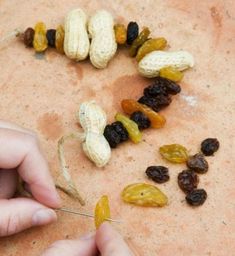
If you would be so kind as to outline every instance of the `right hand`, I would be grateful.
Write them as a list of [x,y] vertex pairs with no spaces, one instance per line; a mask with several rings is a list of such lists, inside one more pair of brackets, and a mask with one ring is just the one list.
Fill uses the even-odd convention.
[[99,256],[97,255],[106,256],[133,256],[133,254],[119,233],[113,229],[109,223],[105,222],[100,227],[95,234],[87,235],[82,237],[78,240],[64,240],[58,241],[51,245],[41,256]]

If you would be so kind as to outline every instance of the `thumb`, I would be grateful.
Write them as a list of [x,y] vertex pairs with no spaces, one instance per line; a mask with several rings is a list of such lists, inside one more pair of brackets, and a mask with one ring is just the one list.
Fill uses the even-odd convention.
[[7,200],[3,199],[0,200],[0,210],[1,208],[0,217],[0,237],[14,234],[31,227],[36,226],[44,225],[54,221],[57,219],[56,213],[51,209],[47,208],[39,203],[31,199],[23,198],[18,198],[14,199]]
[[96,243],[99,250],[102,256],[121,256],[119,255],[126,256],[133,256],[133,255],[127,245],[124,241],[121,235],[116,231],[115,231],[109,223],[105,222],[100,227],[97,231],[96,236]]

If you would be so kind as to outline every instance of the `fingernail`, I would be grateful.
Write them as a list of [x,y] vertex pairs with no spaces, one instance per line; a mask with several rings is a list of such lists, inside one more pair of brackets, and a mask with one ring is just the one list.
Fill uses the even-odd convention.
[[53,210],[49,209],[41,209],[37,211],[36,211],[33,216],[32,219],[32,225],[35,226],[45,225],[50,223],[56,220],[57,219],[57,215],[56,214]]
[[90,232],[92,233],[85,234],[85,235],[80,237],[80,240],[88,240],[92,238],[93,236],[94,238],[95,232]]

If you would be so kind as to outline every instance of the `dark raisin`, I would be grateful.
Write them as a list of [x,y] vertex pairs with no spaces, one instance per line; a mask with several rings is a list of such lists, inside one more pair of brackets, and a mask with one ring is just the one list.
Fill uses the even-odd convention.
[[172,101],[170,96],[160,95],[159,95],[154,98],[157,100],[158,104],[161,108],[163,108],[169,105],[170,105],[171,101]]
[[158,183],[163,183],[169,180],[169,173],[168,168],[167,168],[163,166],[149,166],[146,170],[146,174],[149,178]]
[[207,172],[209,167],[208,163],[205,158],[203,154],[199,153],[189,157],[186,163],[189,169],[193,170],[198,173],[205,173]]
[[131,45],[136,38],[138,37],[139,31],[139,27],[137,23],[135,22],[130,22],[127,27],[127,39],[126,41],[128,45]]
[[151,85],[144,90],[144,95],[149,96],[155,97],[155,96],[163,94],[164,95],[170,94],[173,95],[180,93],[181,89],[181,88],[179,85],[172,81],[168,79],[161,77],[157,77],[152,85]]
[[167,80],[165,81],[166,91],[168,94],[175,95],[181,92],[181,87],[179,85],[172,81],[168,79],[164,78],[161,78]]
[[153,84],[144,89],[144,95],[148,97],[155,97],[159,95],[167,95],[166,88],[163,84]]
[[136,111],[138,112],[133,112],[130,117],[130,119],[134,121],[136,123],[137,123],[139,129],[145,129],[150,127],[151,123],[147,116],[143,113],[140,111]]
[[204,155],[209,156],[213,155],[219,148],[220,145],[218,140],[215,138],[208,138],[204,140],[201,144],[201,150]]
[[160,109],[156,99],[151,97],[142,96],[138,101],[139,103],[144,104],[151,108],[155,111],[158,112]]
[[118,121],[111,124],[112,127],[116,132],[119,136],[120,138],[120,142],[122,142],[127,141],[129,137],[128,134],[127,130],[126,129],[121,122]]
[[199,206],[203,204],[206,200],[207,198],[207,194],[205,190],[203,189],[196,189],[192,191],[188,194],[187,194],[186,198],[185,198],[188,204],[194,206]]
[[34,29],[29,27],[29,28],[26,29],[23,35],[23,40],[26,47],[32,47],[33,45],[33,41],[35,32]]
[[168,96],[163,95],[159,95],[155,97],[156,98],[143,96],[138,100],[138,102],[146,105],[151,108],[155,111],[157,112],[169,105],[171,102],[171,98]]
[[121,139],[120,138],[119,134],[115,131],[111,125],[107,125],[105,128],[104,132],[104,136],[108,142],[111,148],[115,148],[120,142]]
[[188,193],[197,188],[197,186],[199,182],[199,178],[197,174],[194,171],[190,170],[184,170],[178,174],[178,184],[181,189],[186,193]]
[[48,41],[48,45],[51,47],[55,47],[55,43],[56,31],[55,29],[51,29],[47,30],[46,36]]

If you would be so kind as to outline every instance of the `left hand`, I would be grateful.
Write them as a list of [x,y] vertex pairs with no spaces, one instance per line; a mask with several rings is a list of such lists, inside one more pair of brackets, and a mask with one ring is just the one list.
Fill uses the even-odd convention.
[[[35,133],[11,123],[0,120],[0,237],[14,234],[33,226],[45,225],[57,219],[56,213],[48,207],[56,208],[60,207],[60,200],[58,195],[46,161],[41,152],[36,135]],[[18,174],[29,188],[32,194],[34,199],[22,198],[12,198],[16,191],[18,180]]]

